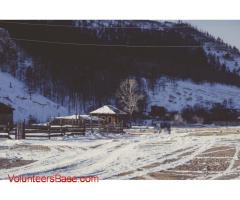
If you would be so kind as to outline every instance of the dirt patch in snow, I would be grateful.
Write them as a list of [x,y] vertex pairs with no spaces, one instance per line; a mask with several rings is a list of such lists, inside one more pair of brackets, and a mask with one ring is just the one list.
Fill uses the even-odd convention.
[[240,166],[240,160],[235,160],[234,163],[233,168],[239,168]]
[[219,147],[214,147],[209,149],[202,153],[209,153],[217,151],[220,151],[225,150],[230,148],[227,146],[217,146]]
[[23,166],[29,164],[30,164],[36,161],[37,160],[28,160],[14,159],[0,158],[0,169],[8,169],[10,168]]
[[204,152],[200,155],[197,157],[216,157],[214,158],[219,157],[233,157],[236,151],[235,148],[227,147],[228,146],[224,146],[222,147],[217,147],[209,149],[208,150]]
[[130,179],[133,180],[149,180],[151,178],[143,176],[138,176]]
[[193,171],[206,171],[204,170],[211,171],[225,171],[228,167],[230,163],[229,164],[229,159],[223,158],[196,158],[192,160],[186,163],[187,164],[180,165],[170,170],[176,170]]
[[181,172],[166,171],[162,171],[160,172],[156,172],[150,173],[145,176],[137,177],[136,177],[132,179],[139,180],[149,179],[164,180],[182,180],[193,179],[198,176],[197,175],[181,173]]
[[128,171],[126,172],[120,173],[116,176],[118,177],[119,176],[124,176],[132,174],[134,171]]
[[10,146],[10,150],[14,150],[25,151],[42,151],[46,152],[51,150],[50,149],[48,146],[40,145],[15,145],[11,147]]
[[220,129],[221,128],[213,130],[209,129],[205,129],[203,132],[202,130],[200,131],[195,130],[195,132],[191,135],[198,136],[210,136],[214,135],[218,136],[239,134],[240,133],[239,130],[231,128],[224,128]]

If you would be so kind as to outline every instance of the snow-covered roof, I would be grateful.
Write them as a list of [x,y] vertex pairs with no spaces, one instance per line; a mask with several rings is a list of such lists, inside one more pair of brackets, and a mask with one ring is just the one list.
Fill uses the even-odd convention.
[[126,115],[127,113],[123,111],[122,111],[119,109],[111,105],[105,105],[89,113],[92,114],[106,114],[121,115]]
[[95,116],[92,116],[92,117],[89,115],[79,115],[80,118],[87,120],[91,120],[96,121],[100,120],[101,122],[102,119]]
[[71,115],[67,116],[65,116],[53,117],[56,119],[78,119],[78,115]]
[[92,120],[90,119],[94,120],[98,121],[96,120],[102,120],[100,119],[99,118],[94,116],[92,117],[88,115],[75,115],[77,114],[73,115],[65,116],[53,117],[56,119],[77,119],[81,118],[85,120]]

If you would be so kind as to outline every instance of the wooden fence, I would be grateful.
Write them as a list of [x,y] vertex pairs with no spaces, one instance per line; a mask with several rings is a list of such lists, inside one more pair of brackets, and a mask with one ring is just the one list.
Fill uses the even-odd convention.
[[9,126],[5,125],[0,125],[0,138],[6,138],[11,139],[10,134],[11,128]]
[[123,133],[123,125],[119,123],[120,124],[101,124],[98,128],[100,132],[113,133]]
[[11,128],[7,126],[0,126],[0,134],[1,132],[0,138],[6,138],[13,139],[13,138],[17,139],[36,138],[46,138],[50,139],[52,137],[61,137],[65,135],[85,135],[86,130],[85,126],[61,126],[41,125],[25,125],[25,123],[18,123],[15,127]]
[[95,124],[91,124],[69,125],[50,125],[52,124],[41,125],[37,124],[27,125],[23,122],[24,123],[18,123],[15,127],[11,127],[6,125],[0,125],[0,138],[17,139],[17,140],[21,139],[32,138],[46,138],[50,139],[53,137],[62,137],[66,135],[85,135],[86,131],[90,131],[93,132],[96,130],[100,132],[111,133],[123,133],[123,125],[121,124],[100,124],[102,123]]

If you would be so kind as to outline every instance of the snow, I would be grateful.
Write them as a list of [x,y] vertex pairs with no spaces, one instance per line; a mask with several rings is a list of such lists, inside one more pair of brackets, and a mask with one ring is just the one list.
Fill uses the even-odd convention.
[[[239,167],[234,167],[234,163],[238,160],[240,135],[231,133],[237,131],[240,127],[206,128],[173,128],[172,134],[170,135],[164,133],[160,134],[153,134],[149,133],[138,135],[124,134],[126,135],[116,134],[107,134],[103,135],[96,133],[80,137],[70,137],[47,140],[23,140],[19,141],[13,140],[2,140],[0,145],[6,148],[0,149],[0,157],[3,158],[13,159],[20,158],[28,160],[38,160],[35,162],[21,167],[6,169],[0,169],[0,179],[6,178],[8,174],[21,175],[51,175],[56,174],[77,176],[90,175],[96,175],[103,179],[130,179],[135,177],[146,176],[150,173],[169,170],[185,164],[201,155],[205,155],[207,150],[227,145],[228,149],[235,148],[235,152],[232,158],[226,157],[230,162],[226,170],[213,172],[203,176],[203,171],[196,171],[193,173],[199,173],[198,179],[215,179],[225,175],[230,175],[238,172],[237,180],[239,177]],[[229,134],[222,134],[222,132],[229,132]],[[149,166],[156,163],[161,163],[157,165]],[[213,132],[209,135],[203,135],[208,133]],[[50,150],[43,150],[47,147]],[[216,153],[222,150],[215,150]],[[216,163],[212,162],[213,166]]]
[[68,116],[61,116],[55,118],[57,119],[78,119],[79,117],[79,115],[70,115]]
[[86,20],[84,24],[80,21],[76,20],[74,24],[74,27],[86,27],[90,29],[95,29],[98,34],[99,32],[98,36],[101,37],[102,32],[101,31],[102,28],[111,28],[115,27],[116,29],[120,27],[121,28],[138,28],[142,30],[142,31],[153,30],[151,29],[158,30],[162,30],[172,28],[177,24],[170,22],[159,20],[150,21],[148,20],[128,21],[110,20]]
[[86,115],[78,115],[83,119],[88,120],[99,121],[100,120],[101,122],[102,119],[98,117],[94,116]]
[[43,96],[39,94],[35,93],[31,94],[31,98],[24,83],[16,79],[8,73],[0,72],[0,102],[10,105],[14,108],[14,121],[16,122],[22,120],[28,120],[31,116],[39,121],[43,122],[50,118],[54,116],[65,115],[67,114],[67,110],[63,107],[62,107]]
[[92,114],[126,114],[126,113],[114,107],[109,105],[105,105],[105,106],[100,107],[102,108],[98,108],[98,109],[91,112],[89,113]]
[[187,106],[193,106],[199,104],[208,107],[212,105],[210,104],[217,103],[221,103],[225,100],[232,100],[233,106],[238,109],[240,108],[240,104],[239,100],[240,96],[240,88],[235,86],[231,86],[217,83],[217,84],[204,83],[198,84],[193,82],[189,80],[173,80],[163,77],[156,81],[155,87],[151,87],[148,80],[142,78],[143,87],[147,94],[148,98],[148,104],[147,111],[150,111],[152,105],[164,106],[166,108],[171,111],[178,111],[182,109]]
[[92,116],[92,117],[89,115],[70,115],[68,116],[64,116],[54,117],[57,119],[77,119],[81,118],[87,120],[92,120],[96,121],[101,120],[101,119],[95,116]]
[[[208,54],[212,54],[219,58],[219,60],[221,64],[225,64],[227,68],[230,72],[232,72],[236,71],[240,76],[240,54],[236,53],[231,53],[231,51],[226,47],[220,47],[222,46],[215,43],[210,42],[206,42],[203,46],[204,51]],[[227,54],[230,54],[230,59],[225,58],[226,53]]]

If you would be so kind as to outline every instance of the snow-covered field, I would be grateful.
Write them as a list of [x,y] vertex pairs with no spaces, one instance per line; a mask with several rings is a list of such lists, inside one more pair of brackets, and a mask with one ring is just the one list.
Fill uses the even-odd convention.
[[63,138],[59,138],[48,140],[24,140],[20,141],[12,140],[0,140],[0,179],[6,179],[8,174],[15,175],[53,175],[55,174],[81,176],[86,175],[97,175],[102,179],[240,179],[240,127],[216,128],[173,128],[171,136],[166,133],[157,134],[151,129],[140,132],[143,134],[137,134],[131,130],[127,130],[128,133],[123,135],[114,134],[102,135],[96,133],[83,136],[74,136]]

